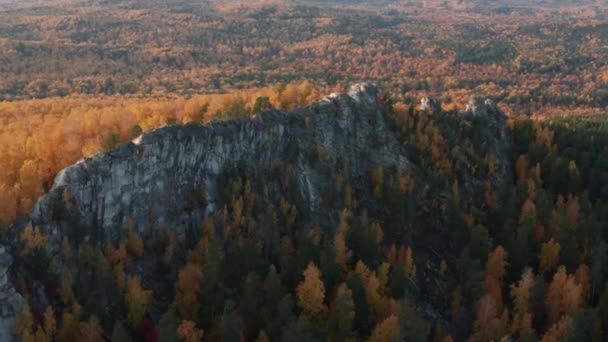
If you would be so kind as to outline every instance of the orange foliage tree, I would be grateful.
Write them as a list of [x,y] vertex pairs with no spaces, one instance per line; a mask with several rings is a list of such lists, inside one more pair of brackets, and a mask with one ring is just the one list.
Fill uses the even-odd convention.
[[202,273],[199,266],[189,263],[179,272],[178,279],[176,286],[176,290],[175,299],[180,317],[185,320],[195,320],[199,312],[200,304],[200,297],[199,299],[202,279]]
[[297,301],[298,305],[302,310],[305,315],[312,318],[316,318],[326,310],[324,303],[325,295],[325,288],[323,283],[321,280],[321,275],[319,270],[314,263],[310,263],[303,273],[304,279],[297,287],[296,291],[297,295]]

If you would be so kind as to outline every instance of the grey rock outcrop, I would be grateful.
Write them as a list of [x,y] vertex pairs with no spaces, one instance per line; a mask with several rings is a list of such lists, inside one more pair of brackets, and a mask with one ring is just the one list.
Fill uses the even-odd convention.
[[8,270],[12,263],[12,258],[11,256],[5,247],[0,245],[0,342],[10,342],[16,340],[16,339],[13,333],[17,316],[21,311],[23,300],[21,296],[17,293],[8,279]]
[[480,131],[481,140],[487,143],[489,151],[498,161],[498,169],[494,177],[494,183],[499,185],[509,181],[512,170],[512,166],[510,162],[511,150],[511,145],[507,129],[507,117],[498,107],[494,101],[490,99],[483,99],[476,97],[471,97],[465,109],[462,113],[465,118],[474,121],[483,121],[484,129]]
[[[319,193],[330,186],[328,177],[322,177],[311,163],[309,155],[320,149],[324,151],[324,157],[329,160],[348,159],[352,172],[365,176],[374,165],[409,167],[403,149],[389,129],[377,97],[377,88],[369,84],[356,84],[345,94],[331,94],[310,106],[288,114],[272,111],[259,114],[250,120],[246,118],[200,125],[170,126],[148,132],[115,150],[84,159],[58,173],[51,191],[39,199],[31,215],[32,223],[48,233],[51,249],[58,250],[65,227],[58,219],[58,205],[63,193],[67,193],[71,204],[78,208],[80,224],[103,229],[106,237],[114,238],[119,227],[124,227],[126,219],[131,219],[139,230],[167,225],[174,227],[197,226],[205,211],[212,211],[218,202],[217,180],[226,168],[237,162],[253,172],[268,168],[277,160],[288,160],[297,166],[297,190],[304,203],[300,206],[312,213],[317,212]],[[206,208],[198,207],[192,200],[204,185],[208,195]]]
[[471,97],[466,106],[465,113],[475,116],[480,116],[487,115],[492,113],[499,112],[498,108],[495,102],[491,99],[486,99],[484,100],[480,98],[476,97]]
[[466,106],[465,112],[470,113],[474,115],[482,115],[486,113],[486,108],[483,100],[477,97],[471,97],[468,102]]
[[420,103],[420,110],[428,112],[433,112],[438,111],[441,109],[441,105],[439,101],[435,99],[425,96],[421,98]]

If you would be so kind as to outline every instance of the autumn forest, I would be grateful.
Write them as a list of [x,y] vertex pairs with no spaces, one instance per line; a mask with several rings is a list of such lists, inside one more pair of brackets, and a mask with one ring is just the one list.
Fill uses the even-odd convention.
[[[263,1],[55,0],[0,4],[0,247],[7,245],[13,261],[5,276],[24,301],[13,323],[15,335],[23,341],[444,341],[606,341],[608,330],[608,6],[600,1],[527,3],[462,0],[428,1]],[[216,204],[209,206],[209,194],[204,186],[193,189],[193,213],[203,209],[197,228],[164,223],[161,229],[137,226],[129,217],[112,237],[79,221],[79,206],[66,189],[54,202],[53,219],[67,227],[60,237],[26,222],[39,197],[52,190],[58,172],[82,159],[123,146],[143,133],[168,127],[188,127],[297,110],[360,81],[377,83],[383,117],[415,170],[374,165],[361,177],[352,177],[350,161],[327,158],[320,146],[305,158],[333,181],[318,197],[322,207],[318,218],[298,206],[300,195],[295,189],[300,171],[294,160],[275,160],[270,168],[252,173],[237,162],[222,172]],[[478,117],[462,119],[469,97],[487,98],[504,114],[508,157],[501,159],[488,139],[488,122]],[[424,96],[437,100],[436,109],[419,105]],[[51,254],[51,241],[60,241],[60,251]],[[498,179],[502,169],[512,173],[508,179]]]

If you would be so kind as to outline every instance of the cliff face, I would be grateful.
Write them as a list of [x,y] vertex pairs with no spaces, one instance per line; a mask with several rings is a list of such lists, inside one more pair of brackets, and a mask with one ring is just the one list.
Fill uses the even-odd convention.
[[[373,165],[400,165],[407,168],[408,162],[402,148],[389,130],[377,98],[377,89],[373,86],[361,84],[352,87],[349,93],[330,95],[311,106],[288,114],[267,112],[253,118],[210,123],[204,126],[189,125],[167,127],[148,132],[115,150],[85,159],[59,173],[50,192],[39,200],[31,216],[32,223],[43,228],[59,244],[63,229],[59,220],[57,200],[69,199],[70,205],[77,207],[80,223],[102,229],[112,238],[116,229],[125,226],[127,218],[132,220],[137,229],[152,228],[167,224],[185,226],[196,225],[203,212],[214,210],[221,189],[217,189],[218,179],[225,169],[237,163],[253,173],[270,168],[273,162],[288,160],[296,164],[297,188],[305,210],[313,214],[318,208],[318,193],[332,181],[321,176],[312,164],[310,155],[321,149],[328,160],[349,159],[352,172],[365,175]],[[208,194],[206,208],[197,204],[197,199],[203,186]]]
[[[326,213],[320,195],[335,187],[337,174],[344,161],[348,161],[346,178],[363,194],[371,188],[369,176],[374,168],[413,170],[419,190],[424,188],[424,178],[407,156],[407,148],[399,143],[379,99],[376,87],[368,84],[356,84],[347,93],[330,95],[308,107],[287,114],[269,111],[248,119],[238,119],[201,125],[170,126],[148,132],[115,150],[98,154],[82,160],[58,173],[51,191],[39,199],[30,217],[31,224],[40,228],[49,236],[48,252],[51,256],[59,254],[62,237],[81,229],[102,239],[116,240],[129,222],[137,231],[167,227],[173,229],[198,228],[206,213],[212,212],[222,204],[222,180],[227,170],[237,167],[250,176],[262,175],[278,184],[280,175],[268,176],[276,162],[288,162],[295,176],[293,189],[297,194],[296,207],[299,215],[311,222],[328,225],[328,217],[336,218],[335,213]],[[480,120],[483,127],[480,134],[492,153],[500,162],[492,181],[498,185],[511,178],[509,147],[504,116],[493,103],[473,100],[465,112],[461,113],[463,120]],[[10,299],[0,299],[0,328],[12,325],[21,303],[17,294]],[[11,286],[4,275],[12,262],[0,254],[0,290]],[[471,175],[463,186],[465,192],[476,192],[481,186],[481,181]],[[10,341],[9,333],[0,336],[0,342]],[[322,168],[316,161],[320,158],[324,160]]]

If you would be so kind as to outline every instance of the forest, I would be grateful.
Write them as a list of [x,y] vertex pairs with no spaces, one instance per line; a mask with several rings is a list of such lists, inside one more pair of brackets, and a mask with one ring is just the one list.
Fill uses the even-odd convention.
[[42,5],[31,3],[0,6],[0,99],[9,100],[67,96],[71,94],[139,95],[154,96],[222,93],[307,80],[330,87],[360,81],[375,81],[394,97],[411,102],[430,92],[445,103],[462,108],[470,94],[500,99],[510,115],[532,115],[590,114],[602,111],[608,104],[608,61],[606,52],[608,7],[600,3],[583,3],[571,6],[525,5],[513,0],[513,5],[500,7],[470,0],[357,2],[350,4],[271,0],[239,1],[90,1],[51,0]]
[[[90,1],[62,0],[10,3],[0,2],[0,245],[10,247],[14,261],[6,277],[25,301],[14,328],[21,341],[189,341],[442,341],[604,341],[608,335],[608,55],[608,5],[597,1],[579,1],[568,6],[537,5],[517,0],[499,7],[484,1],[293,1],[271,0],[239,1]],[[128,217],[114,240],[78,222],[78,207],[67,190],[55,199],[53,213],[70,228],[61,235],[61,253],[50,254],[48,246],[54,237],[33,224],[18,230],[40,197],[50,190],[58,172],[82,159],[123,146],[146,131],[254,117],[272,109],[276,115],[315,103],[322,95],[343,91],[356,80],[378,83],[382,111],[416,171],[376,166],[362,179],[348,179],[349,160],[329,161],[320,148],[309,156],[315,166],[330,173],[335,182],[320,195],[326,227],[311,224],[307,213],[297,209],[297,169],[291,160],[274,160],[271,168],[253,176],[236,164],[222,173],[219,202],[194,229],[167,225],[157,231],[136,226]],[[484,118],[462,120],[462,111],[471,95],[492,99],[506,115],[510,159],[499,161],[483,137]],[[207,188],[192,189],[194,206],[207,208]],[[513,167],[513,178],[496,183],[496,174],[505,163]],[[417,104],[426,95],[442,103],[431,112]],[[478,188],[469,189],[470,177],[478,179]]]
[[[330,231],[307,225],[294,204],[296,194],[289,189],[295,175],[288,161],[277,161],[275,170],[259,178],[249,178],[236,166],[223,174],[222,205],[206,217],[200,228],[185,231],[172,229],[138,234],[131,223],[126,225],[119,241],[109,242],[89,227],[76,226],[63,237],[61,256],[49,256],[45,249],[49,237],[37,227],[26,227],[17,238],[21,247],[14,266],[19,291],[29,303],[20,315],[15,329],[24,341],[79,340],[110,341],[320,341],[324,340],[413,341],[497,340],[508,335],[524,341],[603,341],[608,317],[608,146],[608,123],[603,116],[570,117],[538,120],[509,118],[508,127],[513,153],[514,178],[498,188],[490,181],[499,166],[485,143],[480,143],[480,122],[463,120],[454,110],[439,110],[432,114],[386,97],[383,104],[397,136],[425,177],[432,180],[418,202],[416,176],[406,171],[375,168],[369,175],[371,189],[356,190],[348,179],[338,176],[335,188],[322,194],[327,212],[341,212]],[[287,86],[278,94],[266,89],[270,102],[259,96],[238,99],[247,108],[262,104],[291,108],[317,96],[310,84]],[[483,193],[463,196],[471,193],[459,188],[468,173],[485,180]],[[66,191],[58,201],[63,218],[72,222],[75,209]],[[49,302],[41,306],[29,285],[41,282]],[[441,310],[431,321],[423,303],[429,301]],[[433,228],[437,212],[447,213],[442,231]],[[168,118],[160,116],[140,122],[146,129]],[[198,99],[197,104],[210,111],[214,97]],[[190,116],[184,112],[170,119],[182,125]],[[284,175],[278,189],[264,186],[277,181],[274,172]],[[132,135],[128,129],[111,144],[117,144]],[[172,278],[164,278],[175,264],[182,265]],[[199,204],[205,206],[207,193],[202,189]],[[463,162],[459,150],[476,164]],[[438,242],[437,233],[449,237]],[[82,139],[100,140],[100,135]],[[320,165],[329,162],[318,156]]]

